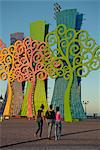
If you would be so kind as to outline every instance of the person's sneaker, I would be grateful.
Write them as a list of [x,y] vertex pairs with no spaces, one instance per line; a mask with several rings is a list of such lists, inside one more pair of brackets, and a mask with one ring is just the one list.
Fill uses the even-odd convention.
[[55,137],[55,141],[59,140],[57,139],[59,138]]
[[51,140],[51,136],[48,136],[48,139]]
[[38,137],[38,139],[41,139],[41,137]]
[[60,140],[60,136],[58,136],[58,140]]
[[37,138],[36,132],[35,134],[34,132],[34,137]]

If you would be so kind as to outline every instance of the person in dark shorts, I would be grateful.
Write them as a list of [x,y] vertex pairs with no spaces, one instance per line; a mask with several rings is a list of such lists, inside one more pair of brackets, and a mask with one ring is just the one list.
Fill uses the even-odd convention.
[[[41,139],[41,136],[42,136],[42,130],[43,130],[43,120],[44,120],[43,111],[44,110],[44,105],[42,104],[40,108],[38,111],[36,116],[36,120],[38,125],[38,128],[35,134],[34,134],[35,137],[37,137],[38,133],[39,133],[39,139]],[[39,132],[40,132],[40,133]]]
[[53,125],[55,122],[55,113],[51,104],[49,108],[46,112],[45,115],[47,121],[48,129],[48,138],[51,139],[51,134]]

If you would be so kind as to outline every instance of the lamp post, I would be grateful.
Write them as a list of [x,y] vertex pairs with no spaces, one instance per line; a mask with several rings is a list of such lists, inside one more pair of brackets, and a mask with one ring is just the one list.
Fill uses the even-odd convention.
[[0,99],[0,122],[4,121],[3,120],[2,111],[2,107],[4,100],[1,94]]
[[87,103],[88,105],[89,101],[83,101],[83,103],[85,107],[85,115],[87,115]]
[[3,99],[4,100],[1,94],[0,98],[0,102],[3,103]]

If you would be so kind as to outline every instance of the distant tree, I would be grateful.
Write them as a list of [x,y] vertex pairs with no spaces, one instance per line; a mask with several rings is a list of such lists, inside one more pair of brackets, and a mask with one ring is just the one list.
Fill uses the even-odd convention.
[[[47,46],[46,51],[47,49],[47,54],[45,51],[45,55],[47,55],[48,52],[49,54],[48,60],[46,56],[44,62],[45,66],[45,70],[47,71],[49,76],[52,78],[62,77],[62,76],[67,80],[69,81],[65,92],[64,101],[64,120],[67,121],[72,121],[72,118],[70,106],[70,94],[74,77],[74,74],[75,72],[78,77],[86,77],[91,71],[96,70],[100,68],[100,46],[97,46],[95,40],[92,38],[90,38],[88,32],[84,30],[77,31],[73,29],[67,29],[65,25],[64,24],[60,24],[54,31],[48,33],[45,40]],[[63,48],[63,52],[62,50]]]

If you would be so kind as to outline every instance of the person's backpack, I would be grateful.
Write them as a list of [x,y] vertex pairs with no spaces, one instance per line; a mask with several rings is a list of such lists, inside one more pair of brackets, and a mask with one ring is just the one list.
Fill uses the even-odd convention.
[[50,119],[50,115],[48,110],[47,109],[45,116],[47,119]]
[[51,116],[52,114],[52,119],[55,119],[56,115],[54,110],[53,109]]
[[47,119],[55,119],[55,112],[53,111],[48,111],[47,109],[45,116]]

